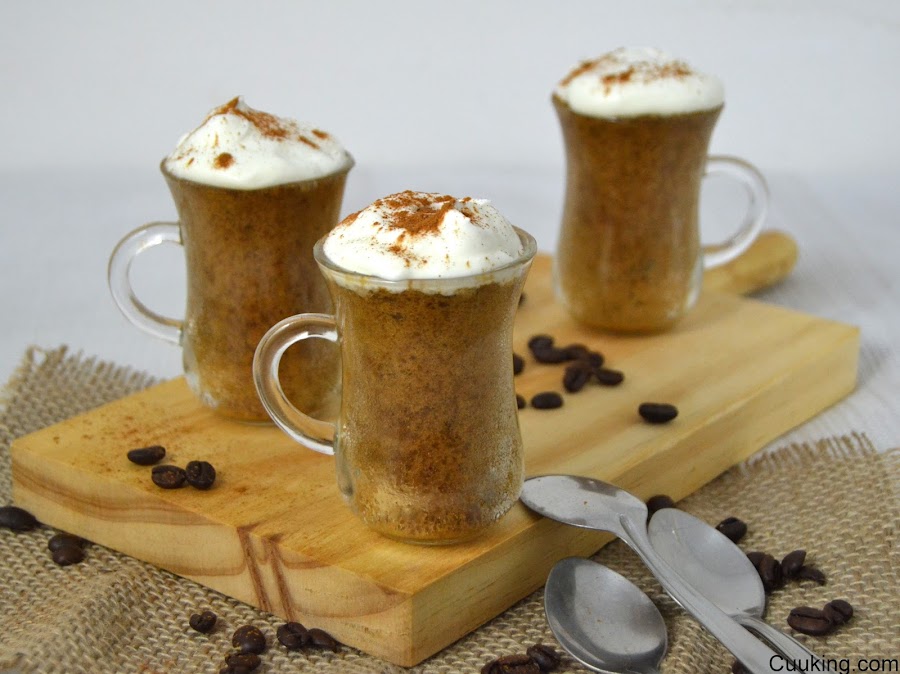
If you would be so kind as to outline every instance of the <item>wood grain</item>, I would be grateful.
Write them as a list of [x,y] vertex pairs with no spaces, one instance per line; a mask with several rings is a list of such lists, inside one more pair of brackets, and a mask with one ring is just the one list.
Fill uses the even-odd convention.
[[[567,527],[534,516],[519,504],[486,536],[467,544],[432,549],[393,542],[366,530],[344,505],[336,486],[332,459],[301,448],[273,427],[249,426],[222,420],[198,405],[181,377],[17,440],[12,447],[14,499],[44,522],[157,565],[275,614],[328,630],[344,643],[407,667],[435,653],[542,585],[552,564],[563,556],[591,554],[607,540],[603,534]],[[520,411],[528,475],[552,472],[585,474],[613,482],[645,498],[659,492],[681,499],[773,439],[849,393],[857,380],[858,332],[852,327],[725,294],[707,291],[689,317],[671,333],[637,338],[602,336],[572,323],[552,298],[549,258],[536,259],[517,320],[514,349],[525,355],[527,338],[540,331],[555,335],[561,343],[582,342],[603,351],[610,365],[627,374],[619,388],[591,387],[567,398],[563,409]],[[194,458],[212,462],[220,473],[214,489],[162,491],[151,483],[148,469],[129,464],[125,451],[151,443],[167,446],[169,461],[181,465]],[[562,368],[528,361],[516,389],[527,397],[543,389],[561,390]],[[638,403],[648,400],[671,402],[680,408],[679,418],[664,427],[645,424],[637,416]]]

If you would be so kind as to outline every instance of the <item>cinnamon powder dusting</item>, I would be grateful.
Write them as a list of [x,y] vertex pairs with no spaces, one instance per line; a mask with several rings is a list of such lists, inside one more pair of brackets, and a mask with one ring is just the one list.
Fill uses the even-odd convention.
[[298,135],[297,140],[317,150],[319,149],[319,145],[302,135]]
[[213,164],[216,169],[226,169],[233,165],[235,160],[233,156],[229,153],[225,152],[218,155],[215,159]]
[[244,110],[237,107],[239,103],[239,96],[235,98],[212,112],[209,117],[221,114],[233,114],[242,117],[250,122],[265,136],[279,140],[283,140],[289,136],[291,129],[287,126],[281,123],[279,119],[273,115],[261,111],[253,110]]

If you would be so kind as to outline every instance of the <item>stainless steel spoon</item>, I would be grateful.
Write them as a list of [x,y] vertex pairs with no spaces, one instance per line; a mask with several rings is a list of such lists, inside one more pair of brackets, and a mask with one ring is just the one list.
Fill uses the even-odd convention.
[[667,632],[662,616],[647,595],[624,577],[604,566],[586,559],[571,557],[559,561],[550,572],[545,588],[545,611],[550,628],[562,647],[579,662],[591,670],[607,673],[657,674],[667,648]]
[[766,597],[759,575],[743,551],[729,539],[707,523],[683,511],[676,509],[664,509],[655,513],[648,526],[648,535],[654,549],[677,573],[714,604],[740,624],[759,635],[788,660],[798,663],[820,662],[813,671],[828,671],[825,661],[792,637],[761,620],[765,611]]
[[646,533],[647,508],[641,500],[627,492],[612,485],[588,478],[562,475],[535,477],[526,481],[520,499],[532,510],[549,518],[579,527],[608,531],[616,535],[634,550],[668,593],[716,638],[753,674],[770,674],[777,671],[773,666],[781,660],[771,648],[756,638],[698,592],[669,567],[654,550]]

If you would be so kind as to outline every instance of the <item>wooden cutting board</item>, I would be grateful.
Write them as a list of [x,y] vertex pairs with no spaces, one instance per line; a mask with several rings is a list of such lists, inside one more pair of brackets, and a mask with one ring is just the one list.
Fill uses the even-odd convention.
[[[412,666],[472,630],[542,585],[552,564],[563,556],[591,554],[607,541],[603,534],[567,527],[532,515],[520,503],[487,535],[469,544],[432,548],[392,542],[366,530],[345,507],[336,486],[332,459],[299,447],[274,427],[254,427],[221,420],[197,404],[181,377],[17,440],[12,447],[14,499],[44,522],[157,565],[277,615],[326,629],[343,642],[400,665]],[[612,337],[595,334],[572,323],[552,298],[549,258],[536,259],[517,320],[515,350],[524,355],[530,335],[550,332],[562,343],[581,342],[603,351],[610,366],[624,371],[627,380],[617,388],[594,386],[567,398],[563,409],[520,411],[528,475],[552,472],[582,474],[614,482],[644,498],[662,492],[679,500],[780,435],[851,392],[857,373],[858,332],[855,328],[720,292],[706,291],[697,307],[675,331],[650,337]],[[792,266],[797,250],[785,235],[769,234],[741,261],[707,278],[707,286],[746,291],[782,277]],[[158,489],[150,482],[150,470],[127,462],[125,450],[151,444],[166,445],[170,462],[182,465],[192,459],[210,460],[220,475],[212,491]],[[561,390],[562,368],[529,361],[516,386],[526,398],[545,389]],[[664,427],[645,424],[636,413],[638,403],[649,400],[675,403],[681,411],[677,419]]]

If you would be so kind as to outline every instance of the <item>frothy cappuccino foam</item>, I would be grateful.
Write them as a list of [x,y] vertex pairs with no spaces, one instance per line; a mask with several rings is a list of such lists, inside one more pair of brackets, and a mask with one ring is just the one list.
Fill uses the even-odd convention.
[[210,112],[201,125],[181,138],[176,148],[164,161],[165,169],[177,177],[213,186],[241,189],[256,189],[329,175],[353,162],[350,156],[332,135],[313,126],[252,109],[238,97]]
[[323,252],[336,265],[349,271],[390,280],[462,278],[490,272],[516,261],[523,252],[523,244],[513,226],[486,199],[460,198],[438,194],[407,191],[379,199],[363,210],[349,216],[334,229],[324,241]]
[[587,116],[606,118],[679,114],[711,109],[724,103],[724,89],[720,80],[714,76],[695,71],[686,63],[662,51],[652,48],[620,48],[593,60],[583,62],[569,73],[558,85],[554,93],[574,111]]

